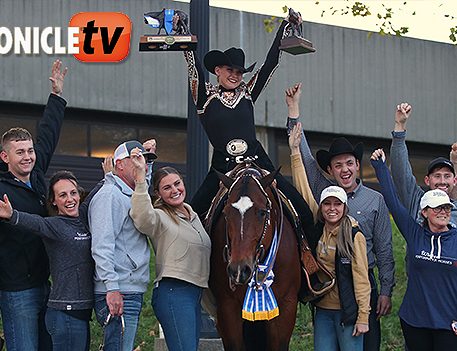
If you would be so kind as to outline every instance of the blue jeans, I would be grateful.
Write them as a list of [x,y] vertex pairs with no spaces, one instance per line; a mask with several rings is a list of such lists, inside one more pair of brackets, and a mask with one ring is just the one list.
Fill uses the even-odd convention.
[[199,340],[201,325],[201,303],[202,289],[190,283],[175,279],[169,278],[163,278],[160,282],[158,287],[153,289],[152,304],[156,317],[162,326],[169,351],[197,351]]
[[324,309],[317,307],[315,316],[314,331],[314,351],[363,351],[363,335],[356,337],[352,336],[354,325],[345,325],[344,327],[340,325],[340,319],[341,317],[340,310],[336,310]]
[[90,351],[90,329],[89,322],[77,319],[61,311],[48,307],[45,318],[47,329],[52,339],[53,351]]
[[20,291],[1,291],[0,303],[6,346],[8,351],[48,351],[52,350],[51,338],[46,329],[45,320],[46,306],[50,290],[50,283],[49,281],[35,288]]
[[[105,329],[105,338],[104,351],[121,351],[121,339],[122,341],[122,351],[133,351],[138,327],[139,318],[142,307],[143,299],[143,295],[138,293],[139,294],[124,294],[123,299],[123,315],[125,326],[125,330],[124,334],[121,333],[122,327],[120,317],[114,316],[109,322]],[[109,313],[109,309],[106,302],[106,294],[95,294],[95,306],[94,308],[98,323],[103,327]]]

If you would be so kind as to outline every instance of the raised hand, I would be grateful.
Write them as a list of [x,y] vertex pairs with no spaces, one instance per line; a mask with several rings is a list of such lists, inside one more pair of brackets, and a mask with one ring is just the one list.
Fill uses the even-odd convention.
[[64,77],[67,71],[67,67],[61,73],[62,62],[58,60],[56,60],[53,64],[51,72],[51,77],[48,78],[51,80],[52,86],[52,93],[53,93],[60,96],[62,93],[63,87]]
[[156,149],[156,141],[155,139],[151,139],[146,141],[142,144],[146,151],[146,152],[150,152],[155,153]]
[[285,91],[286,97],[286,103],[288,106],[288,113],[290,118],[298,118],[299,116],[299,104],[301,97],[302,91],[301,86],[302,88],[302,83],[299,83],[289,88]]
[[105,175],[110,172],[114,172],[114,167],[113,156],[111,155],[107,155],[102,163],[101,163],[104,174]]
[[397,105],[397,108],[395,118],[395,131],[402,131],[406,130],[405,125],[406,127],[407,120],[411,112],[412,107],[407,103],[402,103],[399,105]]
[[5,193],[3,197],[4,201],[1,201],[0,199],[0,218],[11,219],[13,211],[12,207],[6,194]]
[[301,123],[297,123],[290,132],[289,137],[289,144],[291,151],[291,155],[300,154],[299,145],[300,145],[301,135],[302,134]]
[[292,104],[297,104],[300,102],[302,91],[301,86],[302,88],[302,83],[298,83],[289,88],[285,91],[286,97],[286,103],[289,107]]
[[373,153],[371,157],[371,160],[376,161],[382,158],[382,160],[385,164],[386,157],[383,149],[379,148],[381,149],[376,149]]

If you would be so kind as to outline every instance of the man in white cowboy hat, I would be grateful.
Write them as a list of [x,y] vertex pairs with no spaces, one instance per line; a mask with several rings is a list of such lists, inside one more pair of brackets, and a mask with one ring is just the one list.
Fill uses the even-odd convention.
[[[329,150],[319,150],[316,155],[319,164],[323,171],[333,176],[339,186],[345,190],[348,196],[349,215],[356,219],[362,232],[366,238],[369,275],[372,290],[370,303],[371,307],[369,322],[369,332],[364,335],[364,350],[379,350],[380,344],[380,318],[390,313],[392,305],[391,300],[392,290],[395,283],[394,276],[395,264],[393,256],[391,223],[388,210],[381,194],[364,186],[361,180],[357,178],[357,174],[363,154],[363,145],[360,141],[354,148],[345,137],[340,137],[333,140]],[[300,145],[300,152],[313,195],[317,202],[323,189],[332,184],[319,169],[312,155],[304,133],[302,133]],[[301,96],[301,82],[286,90],[286,101],[289,111],[289,117],[287,123],[289,132],[299,121],[299,104]],[[378,267],[380,286],[380,293],[378,294],[377,284],[373,271],[374,267]]]
[[[425,192],[417,183],[416,179],[412,173],[412,169],[408,157],[408,150],[405,142],[406,132],[406,124],[411,112],[411,106],[407,103],[398,104],[395,119],[395,127],[392,133],[391,156],[391,168],[392,176],[398,196],[401,202],[413,217],[419,224],[423,224],[423,216],[421,215],[420,200]],[[454,164],[450,160],[443,157],[439,157],[431,161],[428,167],[428,172],[424,179],[426,184],[432,189],[440,189],[450,195],[457,184],[457,178],[455,174]],[[454,207],[451,213],[449,224],[454,227],[457,227],[457,208]],[[455,207],[457,205],[457,201],[452,200]]]

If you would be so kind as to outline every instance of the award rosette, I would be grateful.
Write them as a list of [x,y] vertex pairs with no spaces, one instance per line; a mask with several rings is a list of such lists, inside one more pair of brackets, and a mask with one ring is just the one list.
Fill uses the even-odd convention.
[[[171,9],[164,9],[159,12],[149,12],[144,14],[144,23],[153,28],[158,28],[158,33],[155,35],[145,35],[140,38],[139,47],[139,51],[195,51],[197,48],[197,40],[196,36],[191,34],[189,30],[187,14],[179,10]],[[161,35],[162,28],[165,31],[166,35]]]

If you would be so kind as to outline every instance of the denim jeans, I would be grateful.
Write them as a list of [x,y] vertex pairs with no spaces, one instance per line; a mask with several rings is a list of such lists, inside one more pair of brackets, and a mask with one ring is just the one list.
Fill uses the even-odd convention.
[[45,320],[46,306],[50,290],[50,282],[48,281],[42,285],[34,288],[21,291],[1,291],[0,304],[7,351],[48,351],[52,350],[51,338],[46,329]]
[[[140,313],[142,308],[143,298],[143,294],[124,294],[123,299],[123,315],[125,326],[125,330],[124,334],[121,333],[122,327],[121,322],[121,318],[117,316],[111,318],[105,329],[105,338],[104,351],[121,351],[121,339],[122,341],[122,351],[133,351],[137,332]],[[98,323],[103,327],[104,324],[109,313],[109,309],[106,302],[106,294],[95,294],[95,311]]]
[[340,310],[335,310],[323,309],[318,307],[316,310],[314,328],[314,351],[363,351],[363,335],[356,337],[352,336],[354,325],[345,325],[344,327],[340,325],[340,319],[341,317]]
[[162,326],[169,351],[197,351],[199,340],[201,325],[201,303],[202,289],[190,283],[175,279],[169,278],[163,278],[160,282],[158,287],[153,289],[152,304],[156,317]]
[[45,318],[47,329],[52,339],[53,351],[90,351],[90,329],[89,322],[77,319],[61,311],[48,307]]

